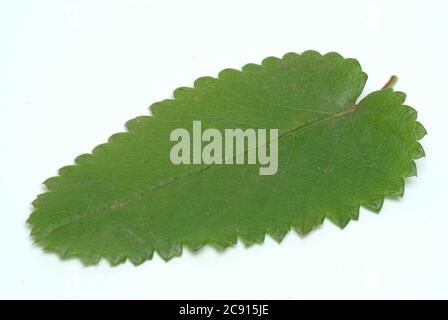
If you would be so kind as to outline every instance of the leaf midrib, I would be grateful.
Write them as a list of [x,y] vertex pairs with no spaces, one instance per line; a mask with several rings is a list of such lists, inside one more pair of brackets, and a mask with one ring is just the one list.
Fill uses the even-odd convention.
[[[146,190],[139,192],[134,195],[121,200],[116,201],[112,204],[104,208],[99,211],[100,214],[109,209],[114,210],[122,207],[126,204],[144,195],[149,194],[172,184],[178,181],[184,180],[184,179],[201,173],[215,166],[217,164],[213,163],[206,166],[196,171],[192,172],[180,177],[172,179],[172,180],[152,188],[153,189]],[[321,123],[344,115],[349,114],[356,110],[356,104],[353,103],[345,110],[341,112],[332,114],[330,116],[321,118],[306,124],[299,126],[284,133],[277,138],[279,140],[284,137],[294,134],[305,129],[316,125]],[[244,152],[245,154],[253,149],[249,149]],[[232,158],[234,159],[238,156],[236,155]],[[266,144],[272,140],[270,140],[265,143]]]
[[[126,198],[116,201],[96,212],[100,215],[104,215],[112,211],[123,207],[127,204],[142,197],[158,191],[172,184],[203,172],[215,166],[217,164],[210,164],[198,170],[177,178],[175,178],[170,181],[161,184],[148,190],[144,190]],[[329,115],[331,116],[324,117],[303,125],[299,126],[284,133],[279,136],[278,139],[292,135],[314,126],[339,117],[350,114],[357,110],[357,105],[354,101],[343,111]],[[87,216],[83,215],[78,217],[78,218],[67,223],[59,226],[48,232],[46,234],[41,240],[45,239],[51,234],[66,227],[76,223]],[[249,151],[248,149],[245,153]]]

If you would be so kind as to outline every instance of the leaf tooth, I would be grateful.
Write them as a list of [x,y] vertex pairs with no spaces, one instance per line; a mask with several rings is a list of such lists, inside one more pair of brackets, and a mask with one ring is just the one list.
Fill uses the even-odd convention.
[[[47,179],[43,182],[43,186],[44,184],[49,190],[55,188],[58,184],[58,182],[62,182],[60,178],[60,176],[55,176]],[[33,201],[33,206],[35,202]]]
[[199,78],[194,81],[194,87],[197,89],[202,89],[213,85],[216,83],[217,79],[209,76],[205,76]]
[[[43,200],[44,199],[47,197],[48,197],[47,193],[43,193],[38,195],[37,196],[31,203],[34,208],[38,208]],[[37,211],[36,210],[30,215],[37,215]]]
[[140,265],[146,261],[152,259],[153,255],[152,253],[148,254],[144,253],[139,254],[135,253],[135,254],[128,256],[129,259],[134,266],[136,266]]
[[417,159],[421,158],[425,156],[425,152],[421,144],[417,142],[416,143],[414,149],[412,152],[412,157],[413,159]]
[[48,241],[46,240],[39,241],[39,245],[45,250],[43,251],[54,253],[58,255],[62,260],[68,260],[74,258],[79,259],[84,266],[90,266],[97,265],[100,261],[102,257],[101,255],[93,252],[81,252],[74,250],[69,246],[64,245],[60,246],[55,245],[53,242]]
[[355,70],[362,71],[362,69],[361,65],[357,59],[351,58],[346,58],[343,63],[349,66]]
[[242,67],[242,71],[245,72],[255,72],[260,70],[261,68],[261,66],[257,64],[253,63],[248,63],[250,64],[247,64]]
[[287,61],[290,60],[294,60],[300,57],[300,54],[293,52],[289,52],[285,54],[284,54],[282,58],[282,59]]
[[345,207],[335,211],[331,211],[326,214],[326,217],[332,222],[340,228],[343,229],[347,226],[351,219],[352,220],[358,220],[359,216],[359,206],[351,206],[349,207]]
[[90,158],[91,160],[92,155],[87,153],[79,155],[75,158],[75,162],[76,164],[80,164],[85,162],[89,160]]
[[[395,100],[396,98],[396,103],[399,104],[403,104],[405,102],[406,98],[407,97],[405,93],[400,91],[393,91],[393,96]],[[413,108],[408,106],[407,107],[413,110]]]
[[48,247],[45,249],[58,253],[61,259],[68,259],[72,257],[70,254],[69,248],[68,247],[54,248]]
[[344,228],[349,222],[351,220],[357,221],[359,218],[359,205],[353,204],[354,205],[349,204],[351,205],[345,205],[337,209],[326,214],[326,218],[327,218],[338,226],[342,228]]
[[351,220],[357,221],[359,218],[359,205],[355,205],[355,206],[350,207],[346,209],[346,211],[349,215]]
[[94,148],[92,151],[92,155],[95,154],[100,153],[107,149],[108,145],[107,143],[102,143],[104,144],[100,144],[95,147]]
[[189,248],[194,252],[195,252],[199,250],[205,246],[208,242],[210,240],[206,239],[202,240],[203,239],[190,239],[185,241],[185,245]]
[[141,263],[139,259],[135,259],[135,256],[134,259],[139,261],[133,261],[132,259],[134,258],[131,256],[129,256],[129,258],[134,265],[138,265],[148,260],[152,260],[154,255],[154,250],[152,247],[144,245],[146,247],[141,249],[143,260]]
[[38,243],[40,244],[42,240],[46,239],[45,238],[45,228],[40,227],[40,226],[35,224],[35,222],[38,222],[38,219],[35,214],[38,211],[34,211],[32,215],[28,218],[27,223],[29,223],[32,227],[31,231],[30,233],[32,238],[36,244]]
[[400,177],[401,178],[396,178],[386,189],[385,193],[387,196],[394,197],[401,197],[404,195],[404,191],[405,187],[404,179]]
[[144,256],[140,256],[134,255],[136,256],[130,256],[129,259],[134,266],[138,266],[140,265],[147,260]]
[[417,170],[415,161],[411,160],[412,161],[409,161],[403,175],[405,176],[403,177],[410,177],[417,176]]
[[130,137],[129,132],[121,132],[111,135],[108,139],[108,143],[103,146],[106,147],[110,147],[109,144],[115,142],[125,141],[129,141]]
[[228,247],[236,244],[238,239],[237,234],[235,231],[234,233],[230,234],[231,235],[223,233],[215,234],[211,237],[209,239],[210,244],[212,244],[215,248],[219,250],[223,250]]
[[117,253],[119,254],[110,255],[106,255],[106,259],[107,259],[111,266],[116,266],[125,262],[127,258],[127,255],[123,253]]
[[44,245],[42,244],[45,242],[46,238],[45,239],[46,234],[45,231],[40,230],[38,227],[34,226],[33,225],[33,229],[31,233],[31,237],[33,241],[33,244],[38,245],[45,249]]
[[149,124],[148,123],[152,121],[153,117],[149,116],[140,116],[130,120],[125,123],[125,127],[131,132],[143,127],[145,127]]
[[264,242],[265,236],[265,232],[260,230],[256,231],[246,232],[243,232],[239,233],[239,236],[246,247],[249,247],[255,244],[260,244]]
[[[92,254],[88,255],[74,255],[74,257],[78,257],[85,266],[88,266],[97,265],[101,259],[101,256],[97,254]],[[70,256],[69,252],[66,257],[70,257]]]
[[[368,78],[368,75],[364,72],[363,71],[359,61],[353,58],[346,58],[343,60],[343,64],[344,64],[348,67],[346,68],[350,68],[360,73],[363,80],[362,81],[362,85],[360,86],[358,96],[360,95],[363,89]],[[353,100],[353,103],[356,103],[356,98],[354,102]]]
[[171,242],[167,244],[163,243],[163,247],[160,247],[156,249],[156,250],[159,255],[163,260],[167,261],[171,259],[176,256],[181,256],[182,252],[182,244],[178,242]]
[[427,136],[427,132],[425,128],[421,123],[417,121],[416,124],[416,138],[417,140],[421,140],[426,134]]
[[308,50],[303,52],[302,52],[301,56],[305,58],[311,58],[322,57],[322,55],[318,52],[314,50]]
[[402,109],[409,117],[412,121],[416,121],[417,117],[417,112],[413,107],[406,105],[402,105]]
[[164,99],[164,100],[157,102],[153,103],[149,108],[149,109],[151,113],[154,117],[159,117],[165,112],[163,111],[169,109],[175,104],[175,100],[173,99]]
[[194,89],[190,87],[180,87],[176,89],[175,89],[173,93],[174,98],[177,99],[192,99],[194,96]]
[[323,224],[324,221],[326,217],[325,214],[315,213],[315,215],[309,215],[305,214],[300,217],[295,219],[292,223],[292,225],[297,232],[301,235],[305,235],[307,234],[317,227]]
[[272,56],[271,56],[262,60],[262,65],[265,66],[274,66],[278,64],[281,60],[280,58]]
[[270,228],[268,228],[267,232],[273,239],[279,243],[283,240],[287,233],[289,232],[290,228],[288,225],[283,225],[285,226],[278,226]]
[[73,258],[79,259],[86,266],[90,265],[97,264],[101,258],[101,255],[89,252],[81,252],[74,250],[68,242],[59,244],[47,238],[47,235],[42,236],[40,235],[31,235],[35,241],[35,243],[42,247],[44,251],[54,253],[58,255],[61,259],[66,260]]
[[323,57],[327,59],[332,60],[336,62],[344,60],[343,56],[336,52],[329,52],[323,55]]
[[370,210],[376,213],[380,212],[384,202],[384,197],[381,198],[368,200],[365,200],[361,201],[361,205]]
[[332,222],[340,228],[343,229],[347,226],[351,219],[351,216],[348,214],[342,214],[334,212],[330,212],[326,214],[326,217]]
[[218,77],[218,79],[222,80],[226,79],[230,80],[240,76],[241,72],[241,71],[231,68],[226,68],[219,72]]
[[76,170],[76,166],[74,165],[68,165],[63,167],[58,170],[58,174],[61,176],[69,173],[74,170]]
[[36,217],[38,214],[39,210],[38,209],[34,209],[36,210],[33,210],[29,217],[27,218],[26,223],[33,227],[31,228],[30,232],[31,236],[36,227],[34,225],[36,221],[37,220],[40,218],[38,216],[36,219]]

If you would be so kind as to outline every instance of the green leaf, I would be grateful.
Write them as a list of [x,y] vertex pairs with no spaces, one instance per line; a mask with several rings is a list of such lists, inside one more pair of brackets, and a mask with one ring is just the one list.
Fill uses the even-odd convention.
[[[108,142],[95,148],[92,153],[79,156],[73,165],[60,169],[59,176],[44,181],[49,191],[40,195],[33,203],[35,209],[28,221],[31,226],[33,239],[47,251],[54,252],[64,258],[77,257],[87,264],[95,264],[104,257],[114,265],[130,259],[135,265],[151,259],[155,251],[164,259],[180,256],[185,245],[196,251],[208,243],[222,249],[234,245],[238,238],[248,245],[263,242],[266,233],[280,241],[291,228],[306,234],[328,218],[341,228],[358,218],[360,204],[376,212],[381,209],[385,196],[402,196],[404,191],[404,177],[417,175],[414,160],[425,154],[418,141],[427,133],[417,120],[416,110],[404,105],[405,94],[389,88],[373,92],[357,103],[367,78],[356,60],[343,58],[334,52],[322,55],[311,50],[302,54],[288,53],[281,59],[272,57],[265,59],[261,65],[247,64],[241,71],[229,69],[220,72],[218,78],[204,77],[195,81],[194,88],[180,88],[174,91],[174,97],[151,105],[152,116],[142,116],[127,122],[128,132],[114,134]],[[170,151],[174,144],[169,138],[173,129],[185,128],[191,132],[192,122],[200,119],[203,128],[215,128],[222,132],[226,129],[275,128],[279,129],[278,148],[278,171],[273,175],[259,175],[259,165],[248,164],[228,165],[211,164],[175,165],[170,161]]]

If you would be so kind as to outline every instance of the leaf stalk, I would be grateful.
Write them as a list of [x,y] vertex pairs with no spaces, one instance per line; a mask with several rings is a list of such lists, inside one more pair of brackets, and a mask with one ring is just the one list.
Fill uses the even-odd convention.
[[393,88],[398,81],[398,77],[396,75],[392,75],[385,85],[381,88],[384,89]]

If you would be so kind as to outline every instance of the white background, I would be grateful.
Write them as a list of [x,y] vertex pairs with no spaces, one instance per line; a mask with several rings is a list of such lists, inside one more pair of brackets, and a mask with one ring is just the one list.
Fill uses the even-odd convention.
[[[448,298],[448,281],[447,138],[447,57],[448,1],[259,1],[110,1],[36,1],[0,0],[0,298],[234,298],[376,298]],[[198,77],[205,75],[216,76],[221,69],[228,67],[239,68],[247,62],[259,63],[266,56],[280,56],[289,51],[300,52],[312,48],[321,52],[336,51],[347,57],[356,57],[370,77],[365,92],[379,89],[392,73],[401,78],[396,88],[408,94],[407,103],[419,110],[419,118],[430,133],[422,142],[428,156],[417,162],[419,177],[407,180],[405,196],[401,201],[387,200],[379,216],[362,209],[359,222],[352,222],[343,232],[328,222],[304,239],[291,232],[280,245],[268,238],[264,244],[245,249],[241,243],[221,254],[208,247],[196,254],[185,252],[183,256],[166,263],[158,256],[138,267],[128,263],[112,268],[105,261],[96,267],[84,267],[76,260],[63,262],[32,244],[25,221],[31,211],[30,203],[43,189],[40,182],[56,174],[58,168],[71,163],[75,157],[106,141],[111,134],[124,130],[123,124],[127,120],[146,113],[150,103],[169,97],[175,88],[191,84]]]

